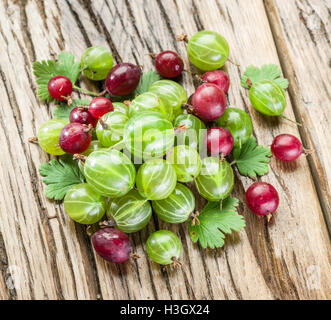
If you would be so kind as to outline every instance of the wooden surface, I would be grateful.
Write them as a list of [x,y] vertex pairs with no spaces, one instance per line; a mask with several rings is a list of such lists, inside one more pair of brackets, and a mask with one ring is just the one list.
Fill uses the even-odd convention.
[[[329,144],[331,111],[330,100],[330,14],[331,4],[329,0],[161,0],[96,0],[92,1],[56,0],[1,0],[0,5],[0,146],[0,299],[281,299],[331,299],[330,260],[330,205],[331,157]],[[227,63],[225,68],[230,77],[229,105],[241,108],[249,112],[253,121],[255,136],[260,144],[270,145],[274,136],[280,133],[291,133],[300,137],[306,147],[316,151],[311,157],[301,157],[295,163],[285,164],[272,159],[270,173],[261,179],[273,184],[279,192],[281,201],[274,223],[268,226],[265,220],[250,213],[244,205],[244,191],[252,182],[236,174],[235,195],[241,200],[240,213],[245,216],[247,228],[229,238],[221,250],[203,250],[189,239],[186,225],[170,226],[154,218],[145,230],[132,236],[135,251],[142,257],[138,260],[118,266],[106,263],[94,254],[84,228],[72,222],[66,215],[61,205],[47,200],[44,195],[44,187],[38,172],[39,165],[50,158],[37,147],[26,142],[29,137],[35,135],[40,125],[51,117],[52,105],[41,104],[36,95],[36,86],[32,72],[32,61],[55,57],[64,49],[74,53],[78,59],[89,45],[103,45],[111,50],[117,62],[128,61],[143,65],[144,70],[153,69],[153,62],[147,53],[170,49],[175,50],[185,58],[186,69],[192,68],[188,62],[184,43],[175,41],[176,36],[183,32],[190,36],[200,29],[216,30],[225,36],[230,46],[230,56],[240,67]],[[247,91],[240,87],[240,76],[250,63],[259,66],[265,63],[279,64],[290,83],[285,115],[304,124],[300,132],[293,124],[275,119],[271,120],[255,112],[249,102]],[[158,228],[171,229],[181,237],[184,246],[183,269],[162,268],[148,260],[143,245],[149,233]],[[190,95],[194,89],[191,76],[186,73],[182,83]],[[101,90],[82,78],[80,85],[93,90]],[[58,214],[56,219],[47,218]]]

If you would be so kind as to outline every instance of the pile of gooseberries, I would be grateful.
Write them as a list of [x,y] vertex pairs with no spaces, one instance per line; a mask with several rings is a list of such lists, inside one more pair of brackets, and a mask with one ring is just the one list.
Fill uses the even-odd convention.
[[[141,80],[141,67],[130,63],[119,63],[113,67],[113,57],[106,49],[98,46],[88,48],[81,58],[81,69],[87,78],[94,81],[104,81],[106,97],[97,95],[89,104],[73,108],[67,121],[62,119],[51,119],[41,126],[37,136],[40,147],[49,154],[59,156],[66,153],[73,154],[86,181],[73,186],[67,193],[64,200],[64,208],[71,219],[85,225],[97,224],[97,230],[91,237],[94,249],[102,258],[115,263],[122,263],[134,255],[128,234],[139,231],[147,226],[154,212],[163,221],[174,224],[183,223],[196,214],[195,206],[196,200],[190,188],[194,186],[201,196],[210,202],[221,202],[231,194],[234,184],[234,172],[227,158],[235,146],[241,148],[251,137],[253,128],[250,116],[241,109],[227,107],[227,96],[230,84],[229,76],[220,69],[226,62],[229,56],[228,42],[218,33],[211,31],[197,32],[187,43],[188,58],[193,65],[205,73],[200,76],[201,83],[189,99],[184,88],[176,81],[184,69],[183,59],[173,51],[160,52],[155,58],[155,68],[163,78],[151,84],[147,91],[138,95],[134,93]],[[178,236],[167,230],[159,230],[150,235],[146,244],[146,250],[151,260],[163,265],[178,264],[183,247]],[[250,90],[249,96],[255,108],[264,114],[273,116],[283,113],[285,106],[284,91],[271,81],[265,80],[254,84]],[[246,203],[250,210],[258,215],[269,215],[275,212],[279,203],[278,193],[271,184],[256,181],[246,192]],[[304,152],[300,141],[292,135],[284,134],[276,137],[271,146],[271,151],[276,158],[283,161],[294,161]],[[52,78],[48,84],[49,94],[53,99],[70,103],[74,85],[69,78],[60,75]],[[119,97],[131,96],[130,101],[116,102]],[[270,94],[274,97],[271,101]]]

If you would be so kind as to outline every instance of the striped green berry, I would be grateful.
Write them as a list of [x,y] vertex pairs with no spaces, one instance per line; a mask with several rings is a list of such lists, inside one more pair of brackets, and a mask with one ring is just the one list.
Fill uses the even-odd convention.
[[84,167],[84,174],[89,185],[93,187],[95,191],[105,196],[112,197],[121,197],[130,191],[134,185],[136,173],[135,168],[129,158],[122,153],[114,149],[108,150],[100,150],[92,152],[87,158]]
[[193,179],[199,175],[201,168],[201,161],[200,157],[198,153],[195,149],[185,145],[181,145],[173,148],[167,154],[167,162],[173,165],[177,175],[177,180],[181,182],[189,182],[193,181]]
[[166,106],[159,97],[155,94],[151,92],[146,92],[138,96],[131,102],[129,110],[129,115],[130,117],[134,115],[135,114],[145,111],[155,111],[160,113],[164,116],[169,120],[171,121],[172,119],[172,108],[167,108]]
[[182,244],[179,238],[173,233],[167,230],[160,230],[151,234],[148,239],[146,245],[146,249],[147,253],[151,260],[159,264],[164,265],[168,265],[173,263],[178,260],[181,254],[182,250]]
[[270,116],[278,116],[282,114],[286,106],[286,99],[285,94],[283,89],[274,82],[269,80],[264,80],[253,84],[249,92],[249,97],[252,104],[255,109],[265,115]]
[[72,187],[67,193],[64,200],[64,209],[71,219],[79,223],[84,224],[92,224],[98,222],[103,216],[105,212],[106,208],[106,202],[104,197],[94,191],[92,187],[85,183],[81,184],[78,184]]
[[62,155],[66,153],[60,148],[59,144],[59,138],[61,130],[68,124],[68,122],[64,120],[58,119],[52,119],[50,120],[49,120],[40,127],[38,133],[38,142],[41,148],[46,152],[52,155]]
[[159,200],[167,198],[173,191],[176,185],[176,179],[177,179],[175,170],[172,165],[168,164],[165,160],[161,159],[152,159],[145,162],[139,169],[137,174],[136,183],[137,188],[140,194],[144,197],[150,200]]
[[166,108],[171,109],[174,117],[182,113],[182,105],[187,102],[187,96],[186,92],[183,87],[176,82],[171,80],[160,80],[153,83],[149,89],[149,91],[154,93],[161,98],[162,102],[165,104]]
[[185,222],[189,218],[190,214],[194,211],[195,207],[195,198],[191,190],[185,186],[181,184],[177,183],[175,188],[168,198],[161,200],[156,200],[152,202],[153,209],[159,218],[166,222],[175,224]]
[[163,156],[174,144],[174,132],[172,123],[161,114],[154,111],[146,111],[139,113],[137,113],[129,119],[125,126],[124,133],[124,141],[126,147],[136,158],[146,160],[155,157]]
[[209,71],[218,69],[222,67],[228,59],[229,55],[229,49],[228,42],[219,34],[213,31],[201,31],[193,35],[189,41],[187,47],[187,51],[190,62],[194,65],[201,70],[205,71]]
[[129,193],[124,196],[119,198],[111,199],[107,211],[107,215],[108,219],[113,219],[118,229],[125,233],[131,233],[136,232],[144,228],[148,223],[151,217],[152,213],[151,205],[147,199],[142,197],[137,190],[132,189]]
[[97,125],[96,130],[96,134],[98,139],[104,147],[109,147],[114,145],[119,142],[123,139],[124,126],[128,120],[128,118],[124,113],[116,111],[107,113],[102,116]]
[[227,108],[222,116],[217,121],[217,126],[224,127],[228,129],[232,135],[234,139],[234,146],[240,147],[247,142],[251,135],[253,130],[252,122],[250,116],[244,111],[240,109],[236,108]]
[[201,196],[210,201],[217,201],[222,200],[228,197],[233,189],[234,181],[234,176],[233,171],[230,165],[227,161],[223,160],[223,161],[216,157],[209,157],[202,160],[202,166],[200,175],[195,179],[195,184],[198,191]]
[[175,145],[182,145],[184,144],[196,149],[198,149],[200,143],[203,139],[206,132],[206,127],[204,123],[197,117],[190,114],[183,114],[176,117],[174,121],[175,133],[176,134],[175,141]]
[[124,114],[127,116],[129,116],[129,107],[123,103],[119,102],[112,102],[114,109],[114,111],[123,113]]

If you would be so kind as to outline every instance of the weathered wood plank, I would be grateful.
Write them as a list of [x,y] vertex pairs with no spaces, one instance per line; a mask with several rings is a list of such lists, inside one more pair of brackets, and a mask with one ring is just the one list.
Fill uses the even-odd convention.
[[[53,24],[57,14],[49,16],[49,20],[43,20],[36,2],[28,1],[9,2],[5,1],[0,3],[1,20],[0,37],[4,47],[1,51],[1,83],[0,87],[1,97],[1,145],[3,149],[1,157],[1,223],[0,228],[8,258],[8,267],[18,267],[20,273],[16,290],[18,298],[54,299],[59,298],[96,298],[96,292],[93,269],[78,241],[75,226],[64,213],[62,207],[45,199],[43,187],[37,168],[41,162],[48,159],[43,152],[27,143],[28,137],[35,134],[40,124],[51,116],[49,106],[41,105],[35,94],[35,84],[32,73],[32,62],[37,59],[48,57],[61,49],[57,44],[57,34],[48,35],[45,23]],[[58,219],[48,220],[46,215],[58,214]],[[58,7],[49,3],[48,9],[57,11]],[[50,27],[51,32],[55,32],[54,27]]]
[[327,224],[331,235],[331,149],[329,145],[331,109],[330,85],[331,81],[330,62],[330,50],[331,18],[330,14],[331,1],[310,0],[294,0],[285,2],[272,0],[266,0],[265,3],[278,51],[285,75],[290,81],[289,91],[291,96],[294,112],[297,120],[305,125],[299,130],[306,148],[311,148],[314,152],[308,160]]
[[[273,160],[271,166],[271,173],[262,179],[271,182],[278,190],[282,200],[275,225],[267,230],[253,217],[248,215],[248,233],[251,244],[259,262],[264,276],[275,297],[288,298],[323,296],[329,292],[330,282],[323,288],[323,279],[321,283],[321,291],[310,290],[307,286],[307,271],[313,264],[322,269],[321,273],[327,283],[329,264],[329,242],[318,201],[313,186],[306,159],[302,158],[296,165],[290,166],[281,164]],[[249,7],[244,1],[232,2],[222,2],[218,5],[210,1],[205,2],[197,2],[197,10],[200,14],[200,20],[204,28],[212,28],[226,36],[232,49],[232,59],[241,64],[241,73],[248,64],[260,65],[272,62],[277,64],[278,58],[274,44],[271,40],[272,36],[266,18],[261,12],[261,1],[251,1]],[[267,119],[254,111],[247,98],[247,91],[240,88],[239,75],[231,67],[230,71],[232,82],[231,93],[232,97],[231,104],[246,108],[250,111],[254,124],[254,132],[261,144],[270,144],[274,135],[283,132],[289,132],[298,135],[296,128],[284,122]],[[294,118],[289,100],[286,112],[287,117]],[[319,249],[311,247],[315,237],[319,238],[318,243]],[[207,12],[217,12],[218,9],[219,15],[211,15]],[[248,185],[247,181],[242,179],[245,189]],[[301,257],[297,264],[294,256]],[[294,249],[288,248],[290,242]],[[256,236],[261,232],[261,238]],[[272,274],[271,278],[267,277]]]
[[[279,63],[278,56],[262,0],[251,1],[248,7],[246,1],[169,1],[127,1],[105,0],[87,1],[59,0],[43,1],[20,1],[8,0],[0,3],[0,40],[4,45],[0,55],[0,95],[2,103],[0,107],[0,139],[3,150],[0,160],[0,231],[3,238],[0,248],[7,257],[5,263],[0,262],[0,298],[28,298],[145,299],[222,299],[287,298],[291,299],[330,298],[330,247],[324,221],[307,161],[303,156],[295,165],[283,165],[273,160],[271,173],[263,179],[275,185],[282,198],[275,224],[269,228],[263,219],[256,218],[241,204],[240,211],[246,218],[248,228],[229,239],[224,249],[216,251],[203,250],[192,243],[187,234],[186,226],[171,226],[154,219],[146,229],[132,237],[135,250],[142,258],[119,266],[108,264],[94,255],[87,237],[81,228],[67,218],[61,206],[46,200],[43,194],[44,187],[37,171],[39,164],[48,158],[37,147],[26,143],[28,137],[34,135],[41,124],[50,117],[52,106],[41,105],[35,96],[35,85],[32,74],[32,62],[56,55],[63,49],[73,52],[78,59],[88,45],[102,45],[111,49],[117,61],[132,61],[143,65],[145,70],[153,69],[153,63],[147,52],[158,52],[165,49],[176,49],[185,59],[186,69],[190,68],[186,55],[185,45],[175,41],[176,35],[184,32],[190,35],[203,28],[218,31],[228,39],[231,50],[231,58],[241,64],[240,69],[228,63],[226,67],[232,81],[229,99],[230,104],[250,111],[254,124],[255,134],[261,144],[270,144],[273,136],[284,131],[298,135],[297,129],[287,123],[266,119],[255,112],[249,103],[247,92],[240,87],[240,75],[248,64]],[[158,228],[171,229],[181,237],[184,246],[183,269],[162,268],[150,262],[144,251],[144,244],[149,233]],[[19,266],[22,280],[13,293],[6,289],[7,266]],[[252,182],[238,176],[235,193],[244,204],[244,190]],[[189,94],[194,90],[191,75],[184,74],[183,83]],[[288,117],[295,118],[289,101],[286,113]],[[82,85],[97,90],[92,83],[82,79]],[[47,215],[58,215],[56,219],[48,220]]]

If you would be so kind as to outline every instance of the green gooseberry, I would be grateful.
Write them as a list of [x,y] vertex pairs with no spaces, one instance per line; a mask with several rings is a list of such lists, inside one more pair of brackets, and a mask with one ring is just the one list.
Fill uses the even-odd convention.
[[174,121],[175,133],[175,145],[180,145],[184,144],[198,150],[199,144],[203,140],[206,133],[206,126],[200,119],[193,115],[189,114],[183,114],[176,117]]
[[148,238],[146,244],[146,249],[147,253],[151,260],[159,264],[164,265],[168,265],[177,262],[182,252],[182,244],[180,240],[173,232],[166,230],[160,230],[151,234]]
[[71,219],[81,224],[93,224],[99,221],[103,216],[105,212],[106,208],[106,203],[105,198],[96,192],[95,192],[94,188],[86,183],[82,183],[73,186],[67,193],[64,199],[64,209]]
[[207,30],[198,32],[191,37],[188,43],[187,47],[187,51],[190,62],[199,69],[205,71],[210,71],[215,70],[220,68],[224,65],[227,60],[229,56],[229,47],[228,43],[224,37],[217,33],[213,31],[208,31]]
[[105,79],[112,68],[113,64],[113,58],[111,54],[107,49],[100,46],[94,46],[87,49],[82,56],[81,61],[81,67],[85,75],[88,79],[97,81]]
[[67,121],[59,119],[51,119],[46,122],[39,128],[38,135],[38,142],[41,148],[46,152],[52,155],[57,155],[57,156],[65,154],[65,153],[61,148],[59,145],[59,138],[61,131],[68,123]]
[[140,194],[144,197],[150,200],[159,200],[167,198],[173,191],[176,185],[176,172],[172,165],[167,163],[164,159],[151,159],[142,164],[139,169],[137,173],[136,182],[136,186]]
[[227,161],[223,160],[223,161],[216,157],[207,157],[202,160],[202,166],[200,175],[195,179],[195,185],[200,195],[209,201],[217,201],[222,200],[228,197],[233,189],[234,181],[234,176],[233,171],[230,165]]
[[155,157],[163,156],[174,144],[174,131],[172,123],[160,113],[153,111],[146,111],[139,113],[137,113],[130,118],[125,125],[124,130],[124,141],[126,149],[136,158],[146,160]]
[[168,151],[166,161],[171,164],[172,164],[176,172],[177,176],[177,180],[185,183],[193,181],[195,177],[199,175],[201,168],[201,161],[200,157],[198,153],[195,149],[185,145],[179,145]]
[[253,84],[249,91],[249,97],[252,104],[255,109],[261,113],[268,116],[277,116],[281,115],[284,111],[286,106],[286,99],[284,90],[273,81],[267,80],[262,80],[264,81],[257,82]]
[[123,196],[131,190],[135,182],[136,171],[133,164],[127,156],[115,149],[108,149],[104,150],[98,150],[91,153],[86,159],[84,167],[84,173],[87,183],[102,195],[115,198]]
[[151,92],[145,92],[138,96],[131,102],[129,110],[129,115],[130,117],[134,115],[135,114],[145,111],[155,111],[160,113],[166,117],[167,119],[171,121],[173,112],[172,108],[167,108],[160,98],[155,94]]
[[184,222],[188,219],[193,212],[195,208],[195,198],[191,190],[185,186],[179,183],[178,182],[174,190],[170,195],[170,196],[162,200],[156,200],[152,201],[153,210],[157,214],[159,218],[166,222],[176,224]]
[[129,117],[129,107],[123,103],[121,102],[112,102],[114,110],[112,111],[120,112],[124,114],[128,117]]
[[250,116],[244,111],[240,109],[236,108],[227,108],[222,116],[217,121],[217,126],[224,127],[228,129],[232,135],[234,139],[234,146],[240,147],[247,142],[251,135],[253,130],[252,122]]
[[169,113],[172,112],[174,117],[183,112],[182,105],[187,102],[187,95],[185,89],[181,85],[174,81],[170,80],[160,80],[155,82],[151,86],[148,91],[154,93],[159,96],[163,103],[167,109],[171,109],[173,111],[168,111]]
[[152,211],[151,206],[148,200],[140,195],[138,191],[134,189],[122,197],[111,199],[109,203],[107,211],[107,215],[108,219],[113,219],[115,223],[116,228],[120,230],[125,233],[131,233],[136,232],[144,228],[149,222],[152,215]]
[[128,120],[128,118],[124,113],[116,111],[111,112],[107,113],[101,117],[101,121],[100,118],[96,127],[96,134],[98,139],[104,147],[109,147],[114,145],[119,142],[123,139],[124,129],[125,124]]

